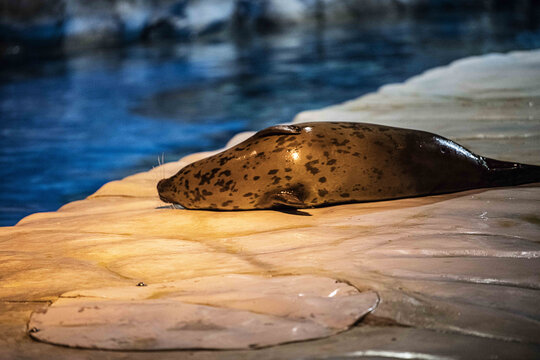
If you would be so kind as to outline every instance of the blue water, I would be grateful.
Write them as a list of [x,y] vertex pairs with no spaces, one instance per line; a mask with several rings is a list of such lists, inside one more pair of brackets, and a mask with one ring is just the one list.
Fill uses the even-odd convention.
[[277,123],[291,121],[295,114],[303,110],[319,108],[347,100],[375,90],[383,84],[402,81],[425,70],[466,56],[540,47],[540,22],[510,14],[460,14],[450,13],[403,20],[367,23],[330,28],[310,27],[270,36],[243,39],[239,41],[190,44],[165,43],[91,52],[69,57],[1,64],[0,73],[0,225],[11,225],[30,213],[54,210],[67,202],[86,197],[106,182],[158,165],[158,158],[163,154],[166,161],[171,161],[189,153],[222,147],[231,136],[240,131],[258,129]]

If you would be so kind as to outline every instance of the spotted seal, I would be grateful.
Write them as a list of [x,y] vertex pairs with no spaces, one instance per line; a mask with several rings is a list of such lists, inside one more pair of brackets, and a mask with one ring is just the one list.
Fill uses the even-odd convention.
[[258,132],[243,142],[218,154],[187,165],[174,176],[160,181],[157,187],[160,198],[165,202],[176,203],[188,209],[211,209],[228,210],[277,208],[281,207],[304,208],[348,202],[361,202],[446,193],[476,188],[515,185],[530,182],[540,181],[540,166],[505,162],[478,156],[453,141],[428,132],[363,123],[339,122],[314,122],[292,125],[276,125]]

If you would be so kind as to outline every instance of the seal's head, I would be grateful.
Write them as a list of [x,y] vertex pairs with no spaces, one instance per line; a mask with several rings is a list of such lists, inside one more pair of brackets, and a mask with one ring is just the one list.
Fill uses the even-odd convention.
[[170,178],[166,178],[159,181],[157,187],[159,196],[162,201],[169,203],[180,203],[177,201],[181,201],[181,199],[176,200],[175,197],[175,190],[174,181]]
[[311,169],[308,158],[300,158],[298,151],[305,141],[300,135],[307,133],[309,139],[311,127],[291,125],[277,125],[263,130],[241,143],[216,155],[189,164],[172,177],[159,181],[157,188],[161,200],[170,203],[178,204],[188,209],[222,209],[229,210],[261,208],[269,208],[281,205],[289,206],[306,207],[307,189],[301,175],[306,172],[306,166]]

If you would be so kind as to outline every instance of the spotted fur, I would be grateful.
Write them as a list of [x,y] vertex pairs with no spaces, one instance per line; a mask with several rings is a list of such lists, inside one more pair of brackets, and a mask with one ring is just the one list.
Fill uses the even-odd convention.
[[509,185],[540,180],[538,166],[501,162],[476,155],[459,145],[440,136],[426,132],[364,123],[336,122],[316,122],[293,125],[278,125],[261,131],[245,141],[218,154],[187,165],[171,178],[161,180],[158,185],[158,193],[163,201],[179,204],[188,209],[218,209],[223,210],[262,209],[282,207],[305,208],[347,202],[370,201],[445,193],[480,187]]

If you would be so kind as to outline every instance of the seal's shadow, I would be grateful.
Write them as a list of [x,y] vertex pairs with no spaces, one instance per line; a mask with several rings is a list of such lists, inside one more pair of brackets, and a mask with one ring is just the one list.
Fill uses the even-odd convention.
[[185,208],[180,205],[176,204],[169,204],[167,205],[160,206],[155,208],[158,209],[167,209],[172,210],[170,209],[186,210]]
[[293,208],[281,208],[283,209],[278,208],[276,209],[274,209],[274,210],[285,214],[303,216],[312,216],[312,214],[308,213],[308,212]]

